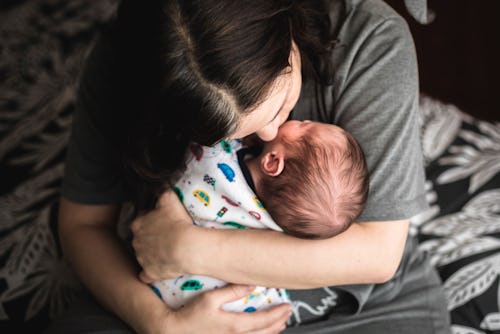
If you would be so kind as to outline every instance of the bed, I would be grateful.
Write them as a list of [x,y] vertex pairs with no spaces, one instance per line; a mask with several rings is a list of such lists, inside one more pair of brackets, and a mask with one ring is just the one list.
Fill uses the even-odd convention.
[[[88,1],[84,0],[36,0],[14,1],[0,1],[0,176],[0,333],[19,331],[37,333],[47,326],[50,320],[62,312],[82,287],[62,257],[56,233],[58,193],[64,166],[64,157],[74,106],[76,89],[82,65],[101,27],[115,12],[117,0]],[[455,334],[493,333],[500,330],[500,123],[481,120],[464,111],[426,95],[421,95],[420,102],[422,146],[425,158],[427,180],[426,187],[430,210],[412,218],[411,233],[417,235],[422,250],[428,252],[442,279]]]

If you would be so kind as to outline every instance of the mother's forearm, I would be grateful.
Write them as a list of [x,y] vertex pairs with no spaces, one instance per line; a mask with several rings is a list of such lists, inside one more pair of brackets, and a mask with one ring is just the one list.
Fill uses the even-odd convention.
[[64,255],[86,287],[106,309],[114,313],[140,333],[149,333],[156,332],[156,324],[163,320],[168,311],[166,305],[152,291],[148,286],[138,280],[137,273],[131,260],[115,233],[114,224],[118,210],[110,206],[87,206],[71,202],[63,198],[60,203],[59,230]]
[[384,282],[392,277],[400,261],[406,240],[408,221],[390,221],[392,222],[355,223],[345,232],[333,238],[322,240],[306,240],[288,236],[279,232],[258,230],[211,230],[199,229],[193,236],[192,247],[198,247],[192,252],[198,256],[190,256],[191,272],[218,277],[224,280],[237,283],[282,287],[290,289],[302,289],[333,285],[372,283]]

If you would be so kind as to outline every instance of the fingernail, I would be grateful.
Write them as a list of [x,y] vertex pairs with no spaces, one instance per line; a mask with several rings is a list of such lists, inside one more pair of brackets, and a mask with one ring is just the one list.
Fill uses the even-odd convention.
[[247,285],[246,288],[246,290],[250,292],[254,291],[256,287],[251,285]]

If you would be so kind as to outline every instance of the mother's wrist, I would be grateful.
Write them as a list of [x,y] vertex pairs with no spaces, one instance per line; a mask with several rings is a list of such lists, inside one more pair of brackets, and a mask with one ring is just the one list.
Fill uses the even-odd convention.
[[192,225],[191,227],[184,230],[182,234],[182,254],[177,253],[177,259],[182,262],[181,266],[185,266],[184,270],[188,273],[197,274],[207,274],[201,271],[203,270],[202,264],[206,259],[205,252],[207,251],[203,244],[205,244],[204,239],[205,235],[208,230],[204,228],[202,228]]
[[131,294],[128,303],[128,311],[120,316],[138,333],[153,334],[162,334],[173,333],[166,328],[177,328],[175,322],[171,320],[173,312],[157,295],[153,293],[150,287],[142,286],[141,288],[134,290],[135,292]]
[[156,334],[162,334],[179,333],[183,332],[179,330],[180,325],[177,320],[174,314],[175,311],[162,307],[161,310],[153,310],[150,314],[149,321],[146,321],[145,328],[139,331],[139,333]]
[[186,234],[188,247],[186,250],[190,256],[186,265],[189,268],[187,272],[201,275],[216,276],[223,269],[221,263],[223,256],[221,249],[225,235],[225,230],[201,228],[202,227],[196,227]]

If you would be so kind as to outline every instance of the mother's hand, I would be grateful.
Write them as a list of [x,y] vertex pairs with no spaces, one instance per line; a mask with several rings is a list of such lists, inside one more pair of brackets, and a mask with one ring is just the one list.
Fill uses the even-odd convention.
[[203,293],[192,301],[182,308],[170,314],[173,319],[167,319],[164,327],[172,329],[169,325],[168,320],[172,320],[175,324],[175,333],[187,333],[191,332],[200,333],[248,333],[271,334],[278,333],[285,329],[285,324],[291,313],[291,306],[288,304],[282,304],[266,310],[251,313],[239,312],[228,312],[223,310],[221,305],[242,298],[252,292],[255,287],[239,285],[229,285],[224,287],[209,291]]
[[136,257],[143,270],[140,274],[140,279],[146,283],[150,283],[159,279],[167,278],[171,278],[182,275],[187,271],[182,266],[186,258],[183,246],[187,246],[184,241],[189,232],[196,228],[181,202],[173,191],[167,191],[159,198],[157,208],[143,215],[138,216],[132,223],[131,228],[133,235],[132,245],[135,251]]

